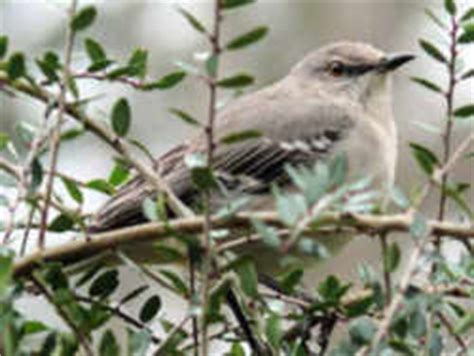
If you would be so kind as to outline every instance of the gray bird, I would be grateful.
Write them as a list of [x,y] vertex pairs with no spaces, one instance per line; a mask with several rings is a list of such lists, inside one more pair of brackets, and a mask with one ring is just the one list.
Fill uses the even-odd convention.
[[[215,149],[213,166],[219,181],[227,193],[227,199],[244,194],[253,197],[252,208],[270,208],[267,197],[272,183],[277,183],[283,186],[291,184],[285,172],[285,165],[312,165],[319,161],[326,161],[338,153],[345,153],[348,159],[349,177],[355,178],[370,175],[373,179],[374,188],[385,192],[393,185],[397,156],[397,131],[392,112],[391,72],[415,57],[407,54],[390,56],[368,44],[352,42],[338,42],[323,47],[309,54],[293,67],[288,75],[276,83],[253,93],[240,97],[219,111],[215,127],[216,143],[229,134],[252,130],[260,132],[263,136],[231,145],[218,144]],[[136,176],[97,212],[91,231],[102,231],[146,221],[142,214],[142,203],[145,198],[156,194],[143,178]],[[174,193],[187,204],[194,204],[197,191],[191,179],[190,171],[183,159],[191,153],[206,152],[206,136],[201,132],[185,143],[177,146],[157,159],[157,171]],[[215,202],[222,202],[222,194],[216,193]]]

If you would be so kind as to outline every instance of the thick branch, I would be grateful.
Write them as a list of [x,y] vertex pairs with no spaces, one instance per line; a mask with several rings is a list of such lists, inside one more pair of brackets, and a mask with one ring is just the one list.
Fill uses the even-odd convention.
[[[177,219],[164,224],[160,223],[149,223],[115,230],[93,235],[89,241],[80,239],[43,251],[39,251],[17,261],[13,273],[18,277],[29,273],[40,263],[44,261],[58,261],[66,263],[72,263],[98,254],[106,250],[127,244],[146,241],[153,241],[170,236],[172,231],[178,231],[182,233],[202,233],[205,219],[200,216],[198,217]],[[408,232],[412,223],[412,218],[409,214],[391,215],[367,215],[328,213],[322,216],[318,222],[319,226],[326,227],[324,235],[326,236],[329,227],[333,228],[335,232],[348,228],[353,229],[353,233],[360,232],[365,233],[390,232]],[[213,228],[252,228],[252,219],[257,219],[274,226],[284,227],[278,216],[275,212],[260,212],[256,213],[242,212],[230,218],[212,218]],[[450,222],[440,222],[432,219],[428,223],[434,235],[450,236],[460,239],[474,239],[474,227]],[[319,233],[315,231],[312,235],[317,238]]]

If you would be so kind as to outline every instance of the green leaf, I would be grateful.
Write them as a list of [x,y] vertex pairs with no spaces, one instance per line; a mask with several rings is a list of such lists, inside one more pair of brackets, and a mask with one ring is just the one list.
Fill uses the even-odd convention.
[[36,60],[36,63],[41,71],[48,80],[54,82],[58,81],[59,79],[57,72],[61,67],[58,56],[55,52],[47,51],[41,60]]
[[235,8],[246,5],[251,4],[255,2],[255,0],[221,0],[221,7],[226,10]]
[[387,246],[386,254],[384,256],[384,268],[388,273],[392,273],[396,270],[398,266],[400,261],[401,253],[400,249],[397,243],[393,243]]
[[133,53],[128,63],[128,67],[132,68],[132,73],[129,73],[133,76],[136,76],[140,78],[144,78],[146,76],[147,68],[148,51],[144,49],[136,49]]
[[183,8],[179,7],[178,12],[182,14],[191,26],[197,31],[201,33],[206,33],[206,30],[203,24],[192,14],[188,11]]
[[464,22],[472,19],[473,17],[474,19],[474,7],[472,7],[465,11],[465,12],[461,18],[461,21]]
[[286,273],[280,278],[280,283],[279,281],[280,286],[284,292],[285,293],[289,295],[291,295],[294,291],[296,287],[300,282],[304,274],[303,270],[300,268],[295,268]]
[[27,335],[29,335],[37,333],[48,330],[48,328],[45,324],[40,321],[34,320],[30,320],[25,322],[22,326],[22,332],[26,334]]
[[103,334],[100,342],[99,351],[99,355],[102,356],[115,356],[120,355],[120,349],[116,339],[113,333],[110,329],[107,329]]
[[232,345],[230,352],[225,356],[246,356],[245,351],[242,346],[241,343],[238,342],[234,342]]
[[154,295],[148,299],[142,307],[140,311],[139,317],[142,322],[146,323],[150,321],[154,318],[161,308],[162,303],[160,298],[158,295]]
[[95,7],[91,6],[86,6],[76,13],[72,20],[70,24],[71,29],[75,31],[81,31],[92,25],[97,15],[97,11]]
[[189,124],[197,126],[199,126],[201,125],[199,121],[186,112],[182,110],[175,108],[170,108],[169,111],[176,116],[186,123]]
[[304,237],[299,239],[297,246],[298,251],[316,258],[326,258],[330,256],[329,252],[325,246],[321,243],[310,238],[304,238]]
[[9,286],[12,274],[13,261],[14,255],[13,251],[4,246],[0,246],[0,297],[2,297]]
[[68,231],[72,229],[74,225],[74,220],[69,216],[65,214],[60,214],[50,223],[48,229],[49,231],[58,232],[63,232]]
[[128,329],[128,356],[145,356],[148,349],[151,341],[151,337],[150,333],[146,330],[141,330],[137,332]]
[[94,280],[89,289],[89,294],[94,297],[99,297],[100,299],[104,299],[111,295],[115,291],[119,285],[118,272],[115,268],[104,272]]
[[106,54],[100,43],[91,38],[86,38],[84,42],[86,52],[91,62],[96,63],[101,62],[107,59]]
[[40,186],[42,182],[44,173],[43,172],[43,168],[38,158],[36,158],[32,161],[31,170],[31,180],[30,184],[29,189],[31,192],[35,192]]
[[148,198],[145,198],[142,204],[142,210],[144,217],[150,221],[159,221],[159,217],[157,209],[157,204],[151,198],[147,197]]
[[279,350],[282,337],[283,336],[281,326],[281,320],[279,315],[271,313],[266,321],[265,334],[267,339],[269,343],[275,350]]
[[474,104],[468,104],[470,105],[466,105],[459,108],[454,111],[454,116],[456,116],[460,118],[466,118],[474,115]]
[[163,244],[155,244],[153,248],[154,250],[154,256],[156,256],[156,260],[159,261],[163,261],[163,263],[170,263],[174,262],[181,261],[185,258],[181,251],[173,247]]
[[239,132],[231,133],[221,138],[220,142],[226,144],[233,144],[262,137],[262,133],[256,130],[246,130]]
[[414,143],[410,143],[411,148],[414,156],[422,170],[429,175],[432,175],[435,167],[439,165],[439,160],[433,152],[427,148],[421,145]]
[[433,329],[429,335],[430,337],[428,341],[428,356],[437,356],[442,355],[443,347],[443,340],[442,336],[438,330],[434,328]]
[[67,178],[63,177],[62,181],[66,189],[73,200],[80,204],[84,203],[83,202],[83,195],[76,183],[71,180]]
[[131,112],[130,107],[126,98],[120,98],[113,106],[111,115],[112,127],[114,131],[117,135],[122,137],[126,135],[130,127],[131,117]]
[[409,230],[410,234],[416,239],[420,240],[425,238],[429,235],[430,231],[430,229],[428,225],[427,220],[424,216],[418,213],[415,215]]
[[81,136],[82,135],[86,132],[84,129],[70,129],[61,133],[61,141],[69,141]]
[[206,61],[205,66],[207,74],[211,77],[215,77],[217,73],[219,61],[219,56],[217,55],[211,55]]
[[162,270],[158,272],[164,277],[171,282],[175,289],[178,293],[179,294],[183,296],[188,296],[189,294],[188,288],[186,283],[181,279],[181,277],[174,272],[169,270]]
[[245,259],[245,260],[238,264],[236,268],[236,271],[240,279],[241,287],[244,293],[249,297],[254,298],[258,296],[258,279],[256,270],[253,262],[249,259]]
[[251,76],[247,74],[241,73],[242,74],[237,74],[233,76],[222,79],[217,82],[217,85],[224,88],[237,88],[252,85],[254,82],[254,78]]
[[[114,61],[107,59],[106,59],[99,61],[95,62],[88,67],[88,71],[91,72],[96,72],[105,69],[115,62]],[[109,77],[111,76],[107,75],[108,78],[111,78]]]
[[110,183],[105,180],[101,179],[95,179],[86,183],[86,187],[93,190],[109,195],[113,195],[115,193],[115,189]]
[[202,191],[209,191],[218,187],[217,181],[211,169],[207,167],[196,167],[191,170],[191,175],[193,183]]
[[340,299],[344,296],[351,286],[348,284],[342,284],[340,280],[336,276],[330,275],[323,281],[319,284],[318,288],[318,292],[323,299],[327,302],[335,304],[338,304]]
[[223,206],[215,213],[216,218],[227,218],[232,216],[235,214],[248,204],[250,200],[250,198],[246,196],[235,199],[234,199]]
[[447,29],[447,25],[437,16],[434,13],[431,9],[425,9],[425,12],[426,14],[440,29],[445,30]]
[[4,35],[0,36],[0,59],[1,59],[6,55],[8,48],[8,37]]
[[121,77],[126,76],[133,75],[133,68],[132,68],[129,66],[121,66],[123,67],[119,67],[107,73],[107,78],[111,80],[114,80]]
[[252,219],[252,224],[257,232],[262,238],[263,242],[270,247],[275,248],[276,248],[280,247],[281,243],[281,241],[278,234],[276,229],[272,227],[268,226],[262,222],[254,219]]
[[7,66],[7,72],[9,79],[13,81],[25,75],[26,71],[25,61],[24,54],[19,52],[17,52],[12,54],[8,61]]
[[130,173],[129,170],[126,165],[118,161],[117,161],[113,169],[108,178],[108,182],[115,187],[116,187],[122,184],[127,181],[128,178]]
[[243,48],[248,46],[264,38],[268,32],[268,27],[262,26],[254,29],[244,34],[243,34],[232,40],[226,45],[226,49],[231,50],[235,50]]
[[468,311],[456,324],[454,327],[454,333],[457,335],[461,335],[474,328],[474,311]]
[[459,36],[458,41],[459,43],[464,44],[468,44],[474,42],[474,23],[469,23],[463,27],[463,33]]
[[145,91],[157,89],[164,90],[169,89],[175,86],[183,80],[186,76],[186,72],[181,71],[177,71],[166,75],[159,80],[155,82],[148,83],[143,86],[143,90],[147,90]]
[[416,77],[412,77],[411,80],[420,85],[430,90],[438,93],[442,93],[443,92],[441,88],[436,84],[424,78]]
[[410,204],[410,202],[408,198],[404,192],[398,187],[394,186],[390,191],[392,200],[399,208],[404,210],[409,208]]
[[118,304],[121,306],[134,299],[141,295],[142,293],[149,289],[149,285],[142,285],[133,290],[122,298],[119,302]]
[[421,39],[420,41],[419,39],[419,44],[426,53],[436,60],[442,63],[447,63],[447,59],[446,58],[443,54],[435,45],[430,42],[426,40]]
[[474,77],[474,69],[471,69],[467,71],[459,78],[462,80],[464,80]]
[[350,322],[348,331],[352,341],[358,345],[364,345],[369,344],[376,331],[376,327],[371,319],[367,317],[361,317]]
[[3,132],[0,132],[0,151],[4,150],[7,146],[10,140],[7,134]]
[[291,226],[297,223],[300,218],[306,214],[307,210],[307,206],[306,201],[303,195],[298,193],[292,193],[284,194],[276,193],[276,202],[278,214],[279,216],[287,226]]
[[374,299],[372,295],[369,296],[361,299],[357,299],[354,301],[348,304],[344,305],[345,311],[344,310],[345,315],[349,318],[353,318],[361,316],[367,313],[367,312],[374,303]]
[[9,201],[7,197],[5,195],[1,194],[0,195],[0,207],[8,207],[9,203]]
[[99,261],[90,265],[85,271],[84,273],[78,280],[75,284],[76,288],[80,287],[86,283],[94,277],[104,266],[104,264]]
[[455,15],[457,10],[456,5],[454,0],[445,0],[444,2],[444,6],[446,10],[449,14],[454,16]]

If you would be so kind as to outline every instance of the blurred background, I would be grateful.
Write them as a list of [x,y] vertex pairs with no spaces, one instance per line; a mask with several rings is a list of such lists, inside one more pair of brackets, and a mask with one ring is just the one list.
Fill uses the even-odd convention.
[[[443,129],[445,120],[442,100],[410,81],[411,75],[422,75],[444,84],[446,79],[443,69],[420,51],[417,42],[420,37],[442,42],[446,41],[424,13],[424,8],[441,9],[442,1],[429,0],[330,1],[260,0],[257,4],[229,12],[225,17],[223,32],[223,42],[260,25],[267,25],[271,31],[265,40],[247,49],[224,55],[220,73],[228,75],[242,71],[251,72],[256,78],[256,84],[246,91],[252,91],[280,79],[306,53],[329,42],[340,40],[366,41],[388,52],[412,52],[418,55],[418,59],[397,73],[394,79],[394,109],[399,129],[399,144],[400,154],[397,184],[408,192],[425,180],[407,148],[409,142],[416,141],[440,153],[440,133]],[[81,5],[94,2],[100,12],[95,25],[77,38],[72,67],[83,71],[89,64],[81,42],[85,36],[95,38],[106,48],[109,57],[126,61],[133,48],[142,47],[149,50],[149,75],[158,78],[176,68],[175,61],[183,61],[200,65],[200,60],[207,50],[205,40],[194,31],[176,10],[178,4],[193,13],[207,25],[211,23],[212,6],[210,1],[180,1],[176,0],[140,1],[105,0],[101,1],[80,1]],[[101,96],[88,107],[88,113],[99,120],[107,120],[113,102],[120,96],[127,96],[132,106],[133,119],[130,136],[144,143],[158,155],[189,135],[191,128],[173,117],[167,111],[171,106],[184,109],[202,120],[206,120],[207,92],[203,83],[188,77],[183,84],[170,91],[146,93],[134,91],[120,84],[80,81],[80,91],[84,97]],[[68,1],[46,0],[42,1],[0,0],[0,31],[10,37],[11,50],[25,51],[30,59],[41,56],[46,49],[62,50]],[[90,134],[61,147],[59,170],[82,180],[106,177],[113,165],[111,150]],[[339,257],[330,259],[315,275],[316,279],[329,273],[337,273],[350,278],[356,277],[355,268],[360,261],[378,261],[378,243],[371,243],[367,237],[349,243]],[[1,95],[0,100],[0,131],[13,132],[14,125],[21,119],[35,123],[42,118],[44,108],[31,100],[20,96],[14,99]],[[457,103],[461,105],[474,97],[474,81],[470,80],[459,86]],[[464,164],[456,171],[457,181],[474,183],[474,169]],[[466,120],[455,127],[455,143],[474,129],[472,120]],[[86,197],[87,210],[94,211],[106,197],[91,192]],[[465,53],[465,67],[473,67],[474,53]],[[222,92],[220,99],[225,101],[231,97],[231,92]],[[437,200],[434,194],[428,205],[433,209]],[[459,2],[464,6],[473,5],[474,1]],[[127,280],[132,285],[135,279],[129,276]]]

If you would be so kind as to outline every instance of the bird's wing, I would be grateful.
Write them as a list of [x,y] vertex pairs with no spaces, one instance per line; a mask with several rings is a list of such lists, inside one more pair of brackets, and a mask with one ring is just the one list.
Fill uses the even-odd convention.
[[[239,100],[220,114],[216,123],[215,149],[213,166],[217,177],[223,187],[228,190],[236,190],[243,193],[256,194],[264,192],[275,182],[284,182],[286,176],[284,166],[289,165],[312,164],[319,160],[324,160],[335,152],[339,142],[343,140],[349,130],[354,124],[353,116],[340,106],[335,104],[329,104],[316,100],[301,101],[289,98],[263,98],[253,95],[247,99]],[[122,225],[130,225],[142,219],[141,208],[143,199],[153,193],[142,178],[136,178],[128,184],[97,213],[96,228],[101,230]],[[196,193],[189,170],[184,161],[184,157],[189,154],[205,152],[206,136],[201,134],[187,145],[182,145],[161,157],[157,162],[160,173],[176,195],[186,203],[191,203]],[[229,135],[250,131],[260,132],[262,136],[231,144],[227,144],[220,142]]]

